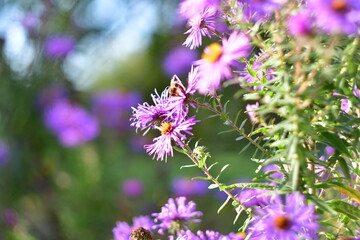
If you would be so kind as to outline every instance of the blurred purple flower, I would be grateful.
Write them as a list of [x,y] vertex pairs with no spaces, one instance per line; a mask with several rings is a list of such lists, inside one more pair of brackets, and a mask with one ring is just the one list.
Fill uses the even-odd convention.
[[133,217],[133,224],[131,227],[128,223],[124,222],[117,222],[116,226],[112,231],[114,236],[113,240],[128,240],[130,239],[130,235],[133,230],[139,227],[142,227],[147,230],[151,231],[153,224],[154,224],[150,217],[146,216],[141,216],[137,217]]
[[11,227],[15,225],[18,221],[18,216],[15,210],[11,209],[5,209],[3,212],[2,216],[3,220],[5,223],[7,225]]
[[254,103],[256,104],[247,104],[246,107],[246,113],[249,117],[252,123],[254,123],[258,122],[257,117],[256,118],[257,114],[256,110],[259,108],[259,102]]
[[231,66],[233,66],[239,58],[244,58],[249,52],[251,47],[249,38],[246,34],[242,33],[232,32],[228,39],[223,38],[223,46],[218,43],[213,43],[205,48],[202,57],[202,59],[195,61],[195,65],[199,65],[200,77],[197,86],[199,93],[204,94],[211,94],[220,87],[221,81],[224,78],[232,78],[232,73]]
[[163,160],[167,161],[167,156],[169,155],[173,156],[173,151],[171,143],[173,141],[182,147],[183,145],[182,141],[186,139],[185,133],[190,135],[194,135],[189,131],[193,129],[190,127],[200,121],[195,119],[195,115],[186,119],[178,119],[174,122],[162,122],[160,126],[155,127],[161,132],[161,136],[157,137],[153,140],[154,144],[146,145],[144,146],[149,155],[153,155],[153,158],[157,157],[157,161],[158,160],[164,161]]
[[289,17],[287,22],[288,28],[289,33],[294,36],[307,36],[311,35],[313,29],[312,22],[312,18],[309,12],[304,10],[302,11]]
[[184,75],[190,71],[192,62],[196,60],[198,58],[198,54],[196,51],[192,51],[185,47],[176,47],[170,51],[164,59],[162,65],[163,69],[167,76],[172,76],[176,74],[176,75],[180,76]]
[[186,197],[179,197],[175,199],[169,198],[167,203],[162,207],[160,213],[153,213],[152,216],[155,217],[155,223],[160,223],[153,226],[153,229],[158,229],[159,234],[164,234],[164,230],[170,230],[173,226],[173,222],[177,222],[181,224],[187,230],[186,223],[189,222],[201,222],[196,217],[202,216],[202,212],[196,210],[196,205],[193,201],[185,202],[187,201]]
[[0,167],[2,167],[6,166],[9,161],[10,157],[10,149],[9,147],[4,141],[0,140]]
[[75,46],[75,40],[73,37],[66,35],[58,35],[56,36],[52,36],[47,38],[44,43],[44,49],[46,56],[52,59],[64,58],[65,57],[71,52],[74,50]]
[[120,133],[128,129],[130,126],[129,118],[131,114],[131,107],[136,106],[141,101],[141,97],[139,93],[135,92],[124,93],[118,90],[109,90],[97,94],[92,98],[93,111],[99,119],[106,127],[116,130]]
[[93,139],[97,136],[99,132],[97,120],[84,109],[77,105],[71,103],[67,100],[61,99],[56,101],[51,105],[46,108],[44,112],[44,121],[46,125],[58,138],[61,144],[66,147],[72,147],[76,146]]
[[359,98],[360,98],[360,91],[355,83],[353,92],[354,96],[355,96]]
[[122,186],[122,192],[127,196],[132,197],[136,197],[140,196],[143,192],[144,187],[142,181],[138,179],[127,179],[123,181]]
[[189,35],[183,44],[191,49],[194,49],[202,45],[202,36],[206,36],[210,38],[211,38],[211,32],[215,32],[215,21],[216,9],[211,7],[204,9],[204,11],[203,11],[198,14],[193,16],[188,22],[190,29],[184,33]]
[[248,232],[251,234],[251,239],[267,239],[269,235],[274,239],[280,240],[297,239],[317,239],[318,237],[316,233],[320,226],[316,221],[318,216],[315,213],[315,207],[312,205],[307,205],[305,197],[298,192],[295,192],[286,196],[286,205],[284,206],[280,196],[275,197],[268,206],[263,208],[258,207],[254,209],[257,214],[254,218]]
[[180,4],[178,12],[184,19],[188,20],[196,15],[200,14],[207,8],[213,8],[217,10],[219,7],[220,1],[218,0],[182,0]]
[[246,189],[242,191],[241,191],[237,198],[245,207],[250,208],[248,207],[258,206],[262,207],[266,206],[270,203],[271,197],[272,196],[268,194],[271,192],[267,190],[257,189]]
[[191,180],[191,179],[184,177],[180,177],[174,179],[171,184],[172,193],[176,196],[187,196],[185,197],[194,196],[201,196],[206,194],[208,190],[208,185],[205,181],[198,179]]
[[207,230],[204,232],[200,230],[197,231],[196,234],[195,234],[189,230],[187,230],[182,233],[184,238],[184,239],[189,240],[243,240],[244,238],[239,235],[232,233],[231,233],[228,235],[223,235],[218,232],[210,230]]
[[333,93],[334,96],[338,96],[342,97],[340,99],[341,106],[340,104],[340,109],[345,112],[348,113],[351,111],[351,102],[346,98],[347,97],[337,93]]
[[316,13],[314,14],[317,25],[327,33],[336,34],[357,34],[360,20],[360,0],[308,0],[309,11]]
[[322,156],[321,155],[319,159],[323,161],[327,160],[328,159],[335,153],[335,149],[334,148],[330,146],[326,146],[324,150],[324,152]]
[[265,19],[270,17],[273,12],[280,8],[285,1],[283,0],[263,0],[259,1],[249,0],[240,0],[241,6],[245,7],[244,11],[244,15],[251,21],[261,21]]
[[39,17],[36,14],[29,12],[22,17],[21,22],[24,27],[29,30],[31,30],[39,26],[40,22],[40,21]]

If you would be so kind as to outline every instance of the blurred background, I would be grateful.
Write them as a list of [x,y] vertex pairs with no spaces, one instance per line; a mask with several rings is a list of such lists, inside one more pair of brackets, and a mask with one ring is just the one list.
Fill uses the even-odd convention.
[[[216,212],[226,197],[215,190],[207,190],[209,183],[203,180],[190,181],[192,177],[201,176],[200,170],[180,167],[192,163],[184,156],[176,153],[167,163],[155,161],[143,151],[143,145],[150,142],[157,133],[151,132],[144,137],[128,125],[132,107],[149,99],[155,88],[160,92],[168,85],[174,73],[185,81],[192,62],[200,57],[202,51],[191,51],[181,46],[185,39],[186,26],[178,17],[176,10],[179,4],[178,0],[93,0],[85,1],[63,0],[0,0],[0,193],[0,239],[29,240],[112,239],[112,230],[118,221],[131,222],[133,216],[145,215],[160,211],[160,207],[171,197],[185,195],[196,202],[199,210],[204,212],[203,222],[196,227],[202,230],[212,229],[225,234],[238,228],[232,224],[235,214],[230,205],[217,216]],[[212,156],[211,162],[219,161],[219,169],[226,164],[232,166],[223,173],[220,181],[230,183],[249,180],[256,167],[250,160],[252,148],[239,155],[244,143],[235,141],[236,134],[217,134],[228,128],[217,118],[206,119],[208,112],[192,110],[198,119],[205,119],[194,127],[194,141],[200,139],[200,144],[208,147]],[[245,104],[239,99],[228,97],[231,112],[244,111]],[[225,96],[231,96],[238,88],[226,88]],[[248,118],[242,113],[241,120]]]

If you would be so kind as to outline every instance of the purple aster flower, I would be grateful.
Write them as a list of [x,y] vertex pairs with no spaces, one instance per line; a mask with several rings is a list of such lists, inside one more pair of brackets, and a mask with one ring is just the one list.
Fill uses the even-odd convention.
[[333,93],[334,96],[341,96],[340,100],[341,106],[340,104],[340,109],[345,112],[348,113],[351,111],[351,102],[346,98],[347,97],[337,93]]
[[197,86],[198,90],[201,94],[205,94],[212,93],[220,87],[221,80],[224,78],[232,78],[232,72],[231,67],[235,64],[237,59],[245,57],[249,52],[251,47],[249,38],[246,34],[234,32],[230,34],[229,39],[223,39],[223,46],[218,43],[213,43],[205,48],[201,59],[196,61],[195,64],[199,66],[199,70],[201,78],[198,82]]
[[188,20],[196,15],[200,14],[207,8],[211,8],[218,9],[219,7],[219,0],[183,0],[180,4],[178,12],[184,19]]
[[21,22],[24,27],[29,30],[36,28],[40,23],[40,19],[39,18],[36,14],[29,12],[22,17]]
[[250,68],[255,72],[257,77],[251,76],[251,75],[247,70],[246,68],[243,70],[247,72],[241,74],[241,75],[245,80],[248,84],[252,84],[249,86],[255,90],[255,91],[259,90],[263,90],[265,88],[260,84],[262,84],[260,80],[267,79],[265,80],[269,81],[274,78],[273,72],[275,71],[274,68],[265,68],[263,65],[265,60],[266,60],[271,57],[270,56],[270,55],[265,53],[262,51],[257,55],[255,56],[253,64]]
[[139,227],[143,227],[145,229],[151,231],[152,228],[154,223],[153,222],[150,217],[146,216],[141,216],[137,217],[133,217],[133,224],[131,227],[128,223],[124,222],[117,222],[116,226],[113,230],[113,236],[114,236],[113,240],[128,240],[130,239],[130,235],[133,230]]
[[258,189],[246,189],[242,191],[241,191],[237,198],[245,207],[250,208],[248,207],[258,206],[262,207],[267,206],[270,202],[271,198],[270,191],[266,190]]
[[196,210],[196,205],[193,201],[185,202],[187,201],[186,197],[179,197],[175,199],[169,198],[167,203],[161,209],[161,213],[153,213],[152,216],[155,217],[155,223],[160,223],[153,226],[153,229],[158,229],[160,234],[164,234],[164,230],[168,230],[172,231],[174,230],[178,231],[181,229],[187,229],[186,222],[201,222],[196,217],[202,216],[202,212]]
[[137,130],[138,129],[145,130],[144,135],[152,128],[154,128],[158,125],[163,121],[168,118],[169,111],[168,110],[168,90],[166,89],[160,96],[156,91],[156,94],[152,94],[152,99],[155,105],[151,105],[145,101],[142,105],[139,104],[137,108],[133,108],[133,117],[129,120],[132,121],[131,126],[135,126]]
[[190,29],[184,33],[189,35],[183,44],[191,49],[194,49],[202,45],[202,36],[207,36],[211,39],[211,35],[210,33],[215,31],[215,18],[216,10],[217,9],[210,7],[205,9],[205,10],[189,19],[188,24],[190,27]]
[[187,119],[182,119],[178,118],[175,122],[162,122],[160,126],[154,126],[161,132],[161,136],[154,139],[154,143],[150,145],[145,145],[145,148],[149,155],[153,155],[159,160],[163,161],[163,160],[167,161],[167,156],[169,155],[173,156],[173,151],[171,143],[173,139],[179,146],[183,147],[183,142],[181,142],[187,138],[182,132],[192,135],[193,134],[189,131],[193,129],[191,126],[195,124],[199,120],[195,120],[195,115]]
[[71,52],[74,50],[75,46],[75,40],[73,37],[66,35],[58,35],[56,36],[52,36],[46,39],[44,45],[44,49],[46,56],[52,59],[64,58],[65,57]]
[[323,161],[327,160],[328,159],[335,153],[335,149],[334,148],[330,146],[326,146],[324,150],[324,154],[322,156],[321,155],[319,159]]
[[295,192],[286,196],[286,205],[284,206],[279,195],[271,201],[270,205],[263,208],[256,208],[255,210],[257,214],[253,220],[249,232],[251,235],[251,239],[272,239],[277,240],[300,239],[318,239],[316,233],[320,225],[316,222],[317,218],[315,214],[315,209],[313,205],[307,205],[306,202],[305,197],[298,192]]
[[58,138],[61,144],[66,147],[73,147],[93,139],[99,134],[98,128],[98,124],[97,120],[84,109],[77,105],[70,103],[68,100],[60,99],[47,108],[44,113],[44,120],[46,125]]
[[355,96],[359,98],[360,98],[360,91],[355,83],[353,92],[354,96]]
[[273,164],[270,164],[264,167],[264,173],[267,173],[273,171],[277,171],[269,175],[269,177],[282,180],[283,181],[285,180],[284,175],[283,173],[279,171],[280,169],[277,165]]
[[129,128],[129,117],[131,113],[131,107],[137,105],[141,101],[141,97],[137,92],[133,92],[125,93],[118,90],[109,90],[104,92],[96,94],[93,98],[93,110],[95,114],[106,127],[113,129],[118,130],[118,132],[123,132]]
[[188,101],[191,96],[195,94],[197,88],[196,86],[199,80],[199,75],[198,68],[194,68],[192,67],[190,73],[189,71],[188,80],[188,85],[186,88],[183,84],[179,78],[175,75],[173,77],[171,81],[170,88],[168,89],[170,97],[168,98],[170,115],[175,114],[175,115],[180,117],[184,117],[187,115],[188,111],[188,106],[189,102]]
[[333,34],[357,34],[359,25],[360,17],[360,1],[356,0],[308,0],[308,6],[310,11],[315,13],[315,19],[318,26],[326,32]]
[[240,234],[231,233],[227,235],[223,235],[218,232],[211,230],[207,230],[204,232],[200,230],[197,231],[196,234],[195,234],[189,230],[187,230],[182,233],[183,238],[187,240],[243,240],[244,238],[244,236]]
[[258,1],[250,0],[241,0],[240,2],[242,3],[244,7],[245,7],[244,12],[248,19],[250,19],[253,21],[262,21],[262,20],[270,17],[273,12],[280,8],[285,1],[283,0],[262,0]]
[[256,111],[259,107],[259,102],[254,103],[256,104],[247,104],[246,107],[246,112],[248,115],[251,121],[251,122],[255,123],[258,122],[257,117],[257,113]]
[[289,17],[287,22],[288,28],[289,33],[294,36],[307,36],[311,35],[313,27],[312,24],[312,18],[308,11],[302,11],[298,13]]
[[0,140],[0,167],[2,167],[6,166],[9,161],[10,157],[10,151],[9,147],[4,141]]
[[188,72],[191,67],[192,62],[196,60],[198,58],[198,54],[196,51],[192,51],[189,49],[185,47],[177,47],[173,49],[172,49],[163,60],[162,67],[167,76],[179,75],[180,76],[184,75]]
[[122,192],[127,196],[132,197],[136,197],[140,196],[143,192],[143,187],[144,189],[143,183],[141,180],[137,179],[126,179],[122,184]]
[[195,233],[197,234],[192,233],[192,232],[188,230],[183,234],[185,235],[187,240],[226,240],[230,239],[226,237],[218,232],[210,230],[206,230],[205,232],[201,231],[200,230]]
[[171,185],[172,191],[175,196],[201,196],[206,194],[208,190],[208,185],[205,181],[198,179],[191,179],[183,177],[179,178],[177,178],[172,181]]

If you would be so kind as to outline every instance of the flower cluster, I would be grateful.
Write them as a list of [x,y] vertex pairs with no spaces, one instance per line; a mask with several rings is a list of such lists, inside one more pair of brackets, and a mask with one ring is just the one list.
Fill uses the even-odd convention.
[[99,130],[98,122],[95,117],[88,113],[85,109],[78,105],[73,103],[66,99],[59,99],[48,106],[44,111],[44,121],[46,125],[51,131],[51,132],[57,136],[61,144],[66,147],[73,147],[83,143],[91,140],[98,136]]
[[270,203],[270,204],[264,207],[259,207],[255,209],[257,214],[254,218],[251,226],[248,231],[251,235],[251,239],[272,239],[276,240],[297,239],[316,239],[319,237],[315,234],[319,228],[319,224],[316,222],[317,218],[315,214],[315,209],[313,205],[306,205],[305,197],[298,192],[295,192],[286,196],[286,202],[285,206],[278,195]]
[[[202,47],[204,37],[210,38],[210,44],[203,47],[201,58],[193,62],[186,87],[176,75],[172,78],[170,86],[163,93],[151,95],[154,105],[144,103],[133,110],[132,125],[146,133],[151,129],[158,129],[162,135],[155,138],[153,144],[145,145],[146,152],[162,161],[172,154],[174,141],[190,157],[195,166],[201,169],[214,186],[224,191],[239,215],[244,210],[249,216],[241,230],[245,231],[248,239],[317,239],[324,233],[318,231],[323,218],[315,213],[316,207],[333,211],[349,221],[349,227],[343,229],[342,223],[337,226],[336,233],[325,234],[328,239],[351,236],[356,232],[359,210],[356,203],[360,203],[360,196],[358,192],[359,168],[359,90],[359,58],[360,0],[309,0],[305,1],[267,0],[256,1],[248,0],[227,1],[211,0],[181,0],[178,12],[187,24],[185,46],[191,50]],[[255,179],[263,182],[233,184],[228,186],[219,182],[219,176],[228,165],[222,169],[217,177],[213,177],[206,161],[209,154],[204,146],[192,148],[184,143],[197,120],[188,116],[192,106],[202,107],[219,116],[230,129],[238,134],[236,141],[245,139],[257,149],[251,159],[260,164],[259,169],[265,169],[263,174]],[[244,237],[234,234],[225,235],[212,231],[202,231],[192,232],[184,222],[199,216],[191,202],[186,206],[184,198],[171,199],[160,213],[155,214],[155,228],[162,234],[166,231],[177,234],[180,239],[240,239]],[[246,119],[239,125],[237,121],[240,113],[233,122],[217,92],[224,86],[234,86],[234,82],[240,86],[234,96],[247,100],[245,109],[253,127],[248,134]],[[195,93],[211,97],[213,104],[196,102]],[[217,28],[224,21],[227,25],[226,30],[220,33]],[[182,182],[176,182],[179,189]],[[308,204],[308,200],[318,205]]]
[[[166,204],[161,209],[161,213],[153,213],[154,221],[149,216],[134,217],[132,226],[125,222],[117,222],[116,226],[113,230],[113,240],[138,239],[131,234],[140,228],[149,233],[147,234],[156,234],[155,229],[162,235],[166,234],[171,239],[205,240],[209,239],[216,240],[244,240],[245,234],[241,233],[237,234],[233,233],[229,233],[228,235],[223,235],[218,232],[211,230],[202,231],[200,230],[194,233],[190,230],[188,224],[192,222],[201,222],[198,217],[202,216],[202,212],[196,210],[196,204],[192,201],[187,202],[186,197],[179,197],[175,199],[170,198]],[[151,236],[144,238],[149,240]]]
[[153,144],[149,144],[144,146],[147,152],[162,161],[166,161],[168,155],[173,156],[172,140],[173,141],[182,148],[184,146],[184,142],[187,138],[185,134],[191,135],[192,126],[199,121],[195,120],[195,116],[188,117],[190,100],[191,96],[196,92],[195,86],[199,78],[198,69],[193,67],[188,78],[188,85],[186,88],[175,74],[171,82],[171,86],[163,91],[160,96],[158,93],[151,96],[154,104],[153,106],[146,102],[142,104],[139,104],[137,108],[133,108],[133,116],[131,119],[131,125],[136,127],[138,129],[145,130],[145,134],[151,129],[157,129],[161,134],[160,136],[155,138]]

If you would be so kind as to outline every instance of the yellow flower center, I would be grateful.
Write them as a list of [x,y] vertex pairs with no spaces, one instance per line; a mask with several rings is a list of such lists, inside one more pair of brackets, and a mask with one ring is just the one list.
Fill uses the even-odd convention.
[[218,43],[212,43],[205,49],[203,55],[202,53],[202,58],[207,60],[208,62],[213,63],[215,62],[221,57],[222,53],[222,46]]
[[168,135],[173,129],[173,124],[170,122],[171,123],[167,122],[163,122],[162,124],[161,122],[160,131],[162,135]]
[[333,0],[331,3],[331,8],[335,11],[341,13],[346,13],[349,9],[349,8],[347,4],[346,0]]
[[279,216],[275,218],[275,225],[278,229],[285,230],[289,229],[291,226],[291,220],[289,219],[285,216]]
[[239,232],[235,234],[241,238],[245,239],[246,237],[246,233],[242,232]]

